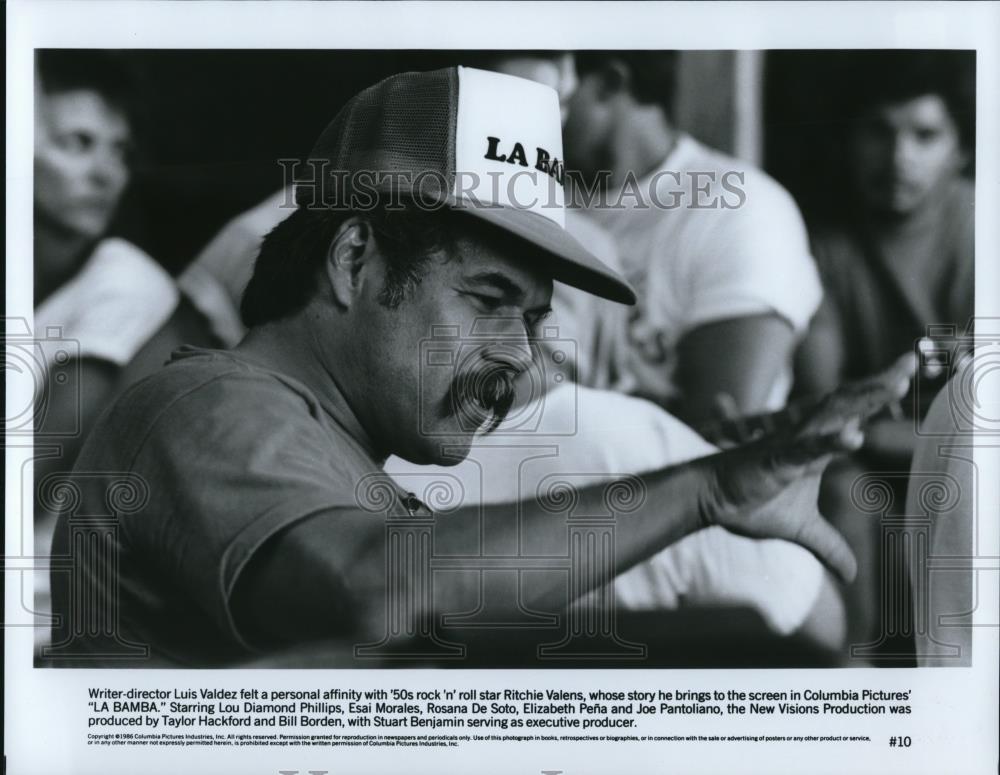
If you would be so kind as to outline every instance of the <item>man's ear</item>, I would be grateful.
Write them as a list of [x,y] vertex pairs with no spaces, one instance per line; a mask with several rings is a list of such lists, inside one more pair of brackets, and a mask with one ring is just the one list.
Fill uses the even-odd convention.
[[334,302],[345,309],[350,307],[362,286],[364,275],[363,271],[375,254],[375,240],[370,224],[360,218],[352,216],[341,224],[328,247],[325,267]]

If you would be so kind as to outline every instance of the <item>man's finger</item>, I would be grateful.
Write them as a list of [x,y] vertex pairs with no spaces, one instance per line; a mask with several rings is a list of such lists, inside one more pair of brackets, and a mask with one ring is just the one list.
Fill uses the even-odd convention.
[[902,398],[908,392],[910,384],[916,372],[918,365],[918,359],[914,353],[907,353],[898,358],[880,377],[881,381],[893,391],[897,398]]
[[[861,448],[864,442],[864,436],[859,418],[853,417],[848,419],[841,427],[830,433],[803,435],[778,447],[773,458],[775,463],[780,466],[793,468],[806,466],[810,471],[824,468],[831,456],[849,453]],[[797,474],[790,470],[789,477],[794,478]]]
[[853,552],[842,535],[817,513],[803,525],[796,538],[797,542],[812,552],[843,581],[849,583],[853,581],[857,573],[857,562]]
[[740,409],[734,397],[727,392],[722,391],[715,394],[713,401],[715,411],[718,418],[724,421],[733,421],[739,419],[741,415]]
[[[862,381],[857,395],[859,412],[863,420],[882,410],[887,405],[904,397],[908,391],[917,368],[917,359],[913,353],[906,353],[898,358],[890,367],[869,380]],[[850,396],[853,391],[849,388],[846,395]]]
[[906,394],[916,367],[916,357],[908,353],[898,359],[890,368],[871,378],[858,382],[848,384],[830,394],[821,404],[816,413],[807,419],[801,431],[803,435],[819,436],[839,433],[846,423],[856,419],[862,421],[869,419]]

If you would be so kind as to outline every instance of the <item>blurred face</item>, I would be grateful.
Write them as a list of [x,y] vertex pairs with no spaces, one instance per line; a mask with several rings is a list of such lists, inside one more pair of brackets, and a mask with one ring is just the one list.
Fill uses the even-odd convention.
[[503,418],[515,399],[514,379],[532,364],[530,340],[549,309],[553,281],[521,259],[520,249],[508,241],[497,247],[460,237],[454,258],[433,257],[422,279],[397,308],[389,309],[369,292],[357,307],[358,333],[372,403],[370,425],[378,425],[375,435],[383,448],[415,463],[455,464],[467,455],[477,430],[486,430]]
[[130,128],[124,116],[95,92],[81,90],[55,94],[40,94],[36,115],[35,169],[35,211],[67,231],[82,237],[96,238],[105,231],[116,209],[129,178],[127,156],[130,140]]
[[577,83],[576,70],[572,53],[567,52],[555,58],[512,55],[496,63],[494,67],[499,72],[531,80],[552,87],[558,94],[564,124],[568,113],[568,101],[576,89]]
[[601,74],[593,71],[579,79],[578,85],[568,103],[569,108],[563,131],[564,151],[567,167],[581,172],[588,178],[603,169],[610,169],[610,159],[608,153],[608,141],[619,107],[608,92]]
[[866,206],[876,211],[905,215],[915,210],[932,196],[940,184],[958,173],[964,161],[957,127],[942,99],[935,95],[927,95],[904,102],[885,105],[871,111],[854,131],[851,146],[852,172],[856,188]]

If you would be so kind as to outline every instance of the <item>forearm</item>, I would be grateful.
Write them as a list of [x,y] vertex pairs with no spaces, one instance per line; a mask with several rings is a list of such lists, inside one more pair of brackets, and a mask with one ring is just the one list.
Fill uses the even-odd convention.
[[823,395],[837,388],[844,379],[844,367],[846,358],[845,347],[840,331],[839,315],[832,301],[827,297],[816,313],[805,336],[798,346],[794,358],[795,381],[794,390],[796,397]]
[[[390,607],[395,606],[394,628],[416,633],[443,613],[466,610],[468,595],[482,590],[480,573],[453,574],[453,583],[434,586],[434,572],[451,552],[450,566],[462,570],[461,556],[471,557],[469,572],[481,568],[484,560],[509,557],[515,570],[531,557],[567,559],[570,520],[585,524],[588,518],[614,522],[616,573],[620,573],[702,526],[717,525],[751,538],[783,538],[809,549],[843,580],[853,580],[857,564],[848,544],[816,510],[820,476],[831,454],[857,450],[862,442],[860,424],[906,393],[916,363],[909,354],[884,372],[826,398],[794,433],[782,434],[636,478],[636,489],[625,499],[610,497],[616,483],[567,489],[561,500],[553,487],[524,499],[524,503],[458,510],[438,515],[407,514],[395,495],[386,499],[381,514],[355,506],[329,509],[302,518],[259,548],[235,581],[229,605],[238,628],[256,642],[277,644],[327,636],[363,637],[384,634]],[[553,582],[525,585],[520,603],[533,608],[560,607],[569,601],[562,587]],[[579,573],[572,592],[579,594],[611,580],[613,573]],[[483,523],[488,518],[507,551],[486,551]],[[502,600],[499,605],[517,606],[517,600]],[[530,548],[527,558],[519,549]]]
[[753,414],[766,409],[776,382],[791,361],[794,338],[791,326],[775,314],[765,314],[705,324],[687,334],[678,345],[678,361],[675,373],[681,394],[678,415],[692,426],[716,417],[718,410],[718,395],[724,394],[733,400],[739,414]]
[[[452,570],[475,570],[482,567],[478,550],[484,539],[484,525],[489,525],[490,545],[527,548],[522,554],[535,558],[567,558],[569,551],[568,519],[602,515],[615,515],[615,575],[703,526],[703,499],[708,468],[701,460],[646,475],[573,489],[549,488],[548,497],[528,498],[523,501],[462,508],[429,518],[423,526],[413,516],[394,519],[357,510],[337,510],[311,516],[270,541],[243,572],[233,596],[234,614],[251,641],[276,645],[338,635],[373,637],[384,631],[387,601],[392,605],[392,596],[405,596],[407,609],[416,622],[466,609],[480,595],[481,579],[479,573],[453,572],[439,575],[430,595],[427,552],[435,559],[448,558]],[[518,603],[543,610],[557,610],[568,603],[565,583],[543,581],[559,574],[537,573],[524,588],[522,600],[490,600],[491,609],[515,611]],[[607,580],[597,572],[582,575],[581,593]],[[422,544],[425,528],[433,535],[432,544]],[[626,513],[615,514],[615,503],[625,507]],[[512,552],[487,556],[518,556]],[[412,562],[404,556],[413,551]]]
[[[612,480],[604,483],[573,488],[571,476],[549,480],[548,497],[533,497],[518,502],[494,504],[439,518],[435,530],[435,553],[440,556],[456,555],[481,538],[479,519],[491,526],[495,546],[524,547],[523,554],[533,557],[565,558],[568,554],[571,519],[579,527],[587,518],[612,519],[614,527],[614,576],[619,574],[704,526],[702,497],[705,491],[708,467],[703,461],[694,461],[644,475]],[[567,604],[565,583],[544,583],[555,575],[539,573],[524,588],[523,605],[544,610],[555,610]],[[443,611],[469,596],[469,586],[478,588],[479,579],[471,574],[452,574],[454,580],[441,585],[440,597],[436,589],[435,607]],[[606,577],[598,573],[585,572],[578,579],[582,587],[574,590],[582,593],[604,582]],[[469,568],[476,567],[473,559]]]

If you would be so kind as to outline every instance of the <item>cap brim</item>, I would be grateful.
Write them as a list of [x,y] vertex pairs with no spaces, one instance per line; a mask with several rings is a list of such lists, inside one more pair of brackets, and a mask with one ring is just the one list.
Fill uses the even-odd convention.
[[636,294],[628,282],[594,256],[568,232],[546,217],[528,210],[496,205],[486,206],[453,200],[448,203],[450,208],[457,212],[467,213],[491,224],[528,242],[542,251],[553,279],[584,291],[622,304],[633,305],[636,301]]

